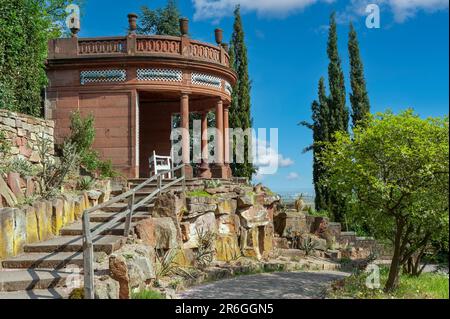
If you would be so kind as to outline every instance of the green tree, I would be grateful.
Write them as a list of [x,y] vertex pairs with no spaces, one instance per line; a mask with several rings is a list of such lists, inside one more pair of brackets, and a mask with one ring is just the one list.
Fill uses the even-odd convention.
[[389,239],[393,245],[393,257],[385,290],[390,291],[398,287],[399,273],[402,266],[416,253],[444,234],[448,237],[449,141],[448,118],[420,119],[411,109],[396,116],[390,112],[369,117],[366,128],[355,127],[353,139],[344,132],[337,132],[333,143],[328,143],[320,159],[326,169],[327,174],[322,183],[345,198],[352,207],[350,219],[369,225],[371,234],[380,239]]
[[[240,6],[237,6],[234,12],[235,18],[232,37],[230,45],[230,64],[237,74],[237,82],[234,88],[232,96],[232,101],[230,109],[229,122],[231,128],[242,128],[244,131],[252,127],[251,110],[251,103],[250,96],[251,86],[248,69],[248,61],[247,50],[245,42],[245,36],[240,11]],[[236,163],[233,159],[230,165],[234,176],[245,177],[251,179],[253,175],[256,171],[251,159],[251,148],[250,141],[246,140],[245,155],[244,163]]]
[[313,144],[305,149],[304,153],[313,150],[313,180],[315,192],[315,207],[317,211],[328,210],[328,194],[326,188],[320,184],[321,177],[323,176],[324,172],[323,166],[318,160],[318,159],[323,148],[323,143],[329,141],[329,131],[328,127],[330,114],[328,106],[328,99],[326,94],[325,81],[323,77],[319,80],[319,86],[318,93],[319,99],[313,102],[311,107],[312,109],[312,124],[305,121],[301,122],[300,124],[312,130],[313,134]]
[[330,110],[330,124],[329,122],[331,137],[334,132],[340,131],[348,132],[349,112],[346,103],[346,94],[344,74],[342,70],[338,49],[338,44],[337,27],[335,17],[335,13],[333,13],[330,18],[329,37],[328,36],[327,52],[329,60],[328,75],[330,95],[328,103]]
[[150,9],[148,6],[144,6],[141,8],[142,14],[139,25],[137,30],[139,34],[154,35],[162,35],[179,36],[181,35],[179,26],[180,12],[178,8],[176,0],[168,0],[167,5],[163,8],[159,8],[155,10]]
[[45,60],[47,56],[47,43],[49,39],[60,36],[64,31],[64,21],[67,15],[64,9],[70,2],[66,0],[0,0],[0,108],[36,116],[42,116],[42,102],[41,93],[47,82],[45,70]]
[[350,95],[350,99],[352,107],[352,119],[353,127],[357,126],[359,122],[364,123],[370,113],[370,104],[365,80],[363,63],[361,59],[359,45],[356,32],[352,23],[350,26],[348,47],[351,67],[350,75],[352,91]]

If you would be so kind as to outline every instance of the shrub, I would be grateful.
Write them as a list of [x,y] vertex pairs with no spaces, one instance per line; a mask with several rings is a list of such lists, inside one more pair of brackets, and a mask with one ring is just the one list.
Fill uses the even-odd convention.
[[6,136],[5,132],[1,131],[0,132],[0,159],[1,159],[7,156],[5,155],[10,151],[11,145]]
[[72,290],[68,297],[68,299],[84,299],[84,288],[76,288]]
[[33,176],[35,172],[35,171],[32,164],[26,160],[21,158],[17,158],[12,159],[8,164],[7,162],[5,170],[7,172],[13,172],[18,173],[22,176],[24,177],[29,176]]
[[168,251],[164,252],[163,250],[157,251],[156,256],[157,256],[156,271],[156,278],[158,279],[162,277],[164,277],[173,273],[177,267],[177,262],[176,264],[175,259],[178,253],[178,249],[169,249]]
[[160,292],[152,290],[144,290],[134,293],[132,293],[131,299],[166,299]]
[[196,231],[198,239],[198,247],[195,256],[195,263],[198,268],[203,269],[210,265],[213,261],[215,252],[214,245],[216,237],[215,233],[209,230],[206,230],[202,227],[197,227]]
[[62,151],[62,155],[58,163],[50,154],[51,142],[43,136],[38,138],[38,149],[42,165],[41,170],[38,174],[41,194],[42,197],[47,198],[54,196],[59,192],[67,175],[77,167],[79,163],[79,157],[75,145],[67,141],[63,144]]
[[113,169],[111,161],[102,161],[99,156],[98,152],[92,149],[92,147],[95,137],[95,128],[94,124],[95,120],[92,114],[91,114],[84,118],[83,118],[78,110],[71,113],[71,125],[70,123],[71,134],[68,138],[68,141],[74,145],[80,157],[80,165],[90,173],[96,174],[103,178],[108,178],[115,177],[118,175]]
[[77,186],[78,190],[84,191],[92,189],[95,183],[95,181],[92,177],[88,176],[83,176],[85,177],[81,177],[79,181]]
[[310,254],[314,252],[315,252],[316,249],[318,245],[317,246],[317,242],[313,241],[313,239],[309,236],[303,236],[300,241],[300,249],[305,251],[306,256],[312,255]]

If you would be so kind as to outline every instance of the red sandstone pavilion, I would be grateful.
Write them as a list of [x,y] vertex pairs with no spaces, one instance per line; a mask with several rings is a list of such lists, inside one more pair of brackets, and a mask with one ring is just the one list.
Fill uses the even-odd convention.
[[[115,168],[130,178],[149,177],[149,159],[154,152],[159,155],[170,156],[172,147],[171,136],[173,115],[181,114],[182,142],[182,161],[186,166],[186,177],[193,177],[193,170],[190,164],[189,113],[198,113],[202,115],[202,163],[197,177],[231,178],[229,164],[228,111],[231,101],[232,88],[236,81],[236,75],[231,68],[226,46],[222,41],[222,30],[215,29],[216,46],[190,39],[188,35],[189,28],[187,19],[180,19],[181,37],[165,36],[145,36],[136,34],[136,14],[129,14],[129,35],[121,37],[77,38],[78,29],[72,29],[72,37],[56,39],[49,42],[49,53],[47,65],[49,84],[47,91],[46,118],[56,121],[55,133],[56,141],[60,142],[69,132],[70,113],[78,109],[85,115],[91,113],[95,116],[96,136],[94,147],[105,159],[111,159]],[[213,110],[216,117],[216,129],[220,132],[216,141],[216,164],[207,164],[207,113]]]

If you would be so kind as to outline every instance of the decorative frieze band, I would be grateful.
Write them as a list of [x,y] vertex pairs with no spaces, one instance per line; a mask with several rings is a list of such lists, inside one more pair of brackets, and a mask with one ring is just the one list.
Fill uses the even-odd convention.
[[201,73],[197,73],[193,72],[191,78],[191,83],[195,85],[199,85],[212,87],[219,88],[219,90],[222,86],[222,79],[218,77],[207,74]]
[[89,83],[96,83],[119,82],[126,82],[126,70],[112,69],[110,70],[98,70],[80,71],[80,81],[82,85]]
[[228,81],[225,81],[225,91],[230,95],[232,95],[233,91],[233,89],[231,85]]
[[137,69],[137,79],[140,81],[162,81],[181,82],[183,78],[183,73],[181,70],[171,69],[164,69],[153,68],[149,69]]

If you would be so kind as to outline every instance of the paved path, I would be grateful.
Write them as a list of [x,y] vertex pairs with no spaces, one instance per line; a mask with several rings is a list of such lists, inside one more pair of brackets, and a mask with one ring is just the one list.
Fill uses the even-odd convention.
[[341,272],[291,272],[289,273],[271,273],[243,276],[211,283],[188,289],[178,294],[176,298],[185,299],[318,299],[322,298],[323,292],[326,287],[334,281],[343,278],[349,274]]

